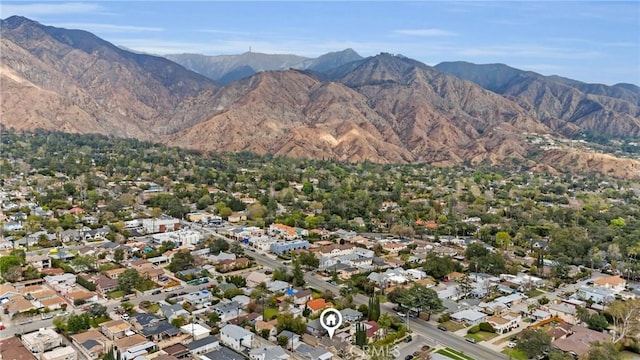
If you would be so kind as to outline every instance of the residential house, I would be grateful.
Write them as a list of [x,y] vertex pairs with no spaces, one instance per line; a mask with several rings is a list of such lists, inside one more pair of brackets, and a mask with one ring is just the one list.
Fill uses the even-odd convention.
[[236,351],[241,351],[245,348],[252,348],[254,334],[247,330],[241,327],[236,325],[228,324],[223,327],[220,331],[220,342],[225,345]]
[[293,296],[293,301],[295,305],[303,305],[307,303],[308,301],[312,299],[312,291],[308,289],[302,289],[304,290],[299,290],[294,293]]
[[616,293],[612,289],[608,289],[603,287],[597,287],[581,286],[576,292],[577,297],[582,300],[586,301],[590,300],[598,304],[608,304],[614,301]]
[[451,319],[458,322],[463,322],[469,325],[476,325],[483,322],[487,319],[487,315],[483,313],[476,310],[471,309],[467,309],[451,314]]
[[170,323],[176,318],[183,316],[184,317],[189,317],[189,312],[183,308],[182,304],[176,304],[170,305],[172,304],[160,303],[160,310],[163,316],[165,316]]
[[102,334],[104,334],[107,339],[114,340],[119,339],[125,337],[127,333],[131,333],[132,327],[129,323],[123,320],[112,320],[101,324],[100,327]]
[[288,330],[283,330],[276,336],[277,338],[284,337],[287,339],[287,343],[286,348],[290,350],[292,350],[296,348],[299,344],[301,340],[301,339],[299,335]]
[[362,318],[363,314],[360,312],[356,310],[350,308],[346,308],[340,311],[344,323],[353,323],[360,320]]
[[553,347],[573,355],[576,357],[580,357],[587,353],[591,347],[591,344],[597,342],[604,343],[610,341],[611,337],[609,333],[596,331],[586,328],[574,325],[571,329],[569,335],[563,338],[556,340],[552,343]]
[[59,347],[49,351],[45,352],[40,356],[40,360],[78,360],[78,354],[74,347],[70,346],[66,346],[64,347]]
[[142,329],[140,332],[143,336],[151,341],[157,342],[166,340],[174,337],[180,334],[180,330],[164,319],[144,327]]
[[69,292],[64,296],[68,299],[74,304],[81,304],[94,302],[98,302],[98,296],[95,292],[83,290],[78,290]]
[[509,313],[502,316],[496,315],[488,317],[485,321],[491,324],[498,334],[503,334],[508,332],[518,327],[520,322],[522,319],[521,315],[516,313]]
[[271,224],[268,230],[268,235],[272,236],[287,240],[293,240],[298,238],[298,234],[295,228],[293,227],[282,224]]
[[90,360],[94,360],[100,358],[104,354],[106,349],[107,349],[108,339],[98,332],[97,330],[92,329],[87,331],[71,336],[72,341],[80,351],[86,358]]
[[252,301],[250,297],[245,295],[238,295],[234,297],[231,300],[236,302],[237,303],[243,308],[247,307],[251,302]]
[[263,347],[254,349],[249,352],[249,356],[251,360],[286,360],[290,358],[290,355],[286,353],[282,347],[278,346],[271,346],[267,347]]
[[598,278],[594,280],[594,286],[612,290],[614,292],[617,294],[625,290],[626,285],[627,281],[619,276],[609,276],[607,277]]
[[307,323],[307,327],[306,332],[312,335],[316,336],[320,336],[326,333],[327,332],[325,328],[321,325],[319,318],[312,320]]
[[290,252],[294,250],[301,249],[308,249],[310,245],[307,240],[294,240],[296,241],[278,242],[272,243],[269,248],[271,252],[278,255]]
[[37,269],[42,270],[42,269],[51,268],[51,259],[49,256],[45,255],[32,255],[26,257],[26,262],[31,265]]
[[112,279],[117,280],[121,274],[125,272],[128,269],[124,268],[118,268],[114,269],[108,270],[104,272],[106,276]]
[[0,359],[8,359],[31,360],[36,360],[36,358],[23,344],[18,337],[13,336],[0,340]]
[[146,339],[143,335],[137,334],[132,335],[118,339],[114,343],[115,348],[120,351],[123,360],[131,360],[155,350],[157,347],[155,343]]
[[235,352],[228,348],[223,346],[216,350],[200,355],[200,360],[246,360],[245,356],[239,353]]
[[217,337],[213,335],[210,335],[206,337],[192,342],[186,345],[187,347],[193,355],[203,354],[217,349],[221,346]]
[[276,293],[277,292],[283,292],[291,288],[291,284],[288,283],[280,280],[276,280],[267,284],[267,289],[272,292]]
[[18,295],[19,296],[14,296],[8,299],[2,303],[2,307],[4,308],[4,312],[11,318],[17,314],[22,313],[29,311],[35,310],[36,308],[31,302],[27,300],[22,296]]
[[50,286],[55,288],[55,287],[60,285],[69,286],[74,286],[76,283],[76,275],[68,273],[65,273],[61,275],[55,275],[45,276],[44,278],[45,282],[49,284]]
[[194,341],[200,340],[205,338],[209,336],[211,332],[211,330],[201,325],[193,322],[185,325],[179,328],[185,334],[191,336]]
[[62,336],[56,332],[52,329],[48,328],[41,328],[34,332],[28,333],[22,335],[21,339],[26,348],[33,353],[42,353],[60,346],[62,345]]
[[259,320],[255,323],[255,327],[256,333],[262,335],[265,331],[267,335],[266,338],[273,337],[277,334],[277,321],[278,320],[274,319],[270,321],[265,321]]
[[330,302],[326,302],[324,298],[316,298],[318,299],[309,300],[306,304],[306,305],[310,311],[314,314],[321,311],[326,308],[331,307],[334,305]]
[[94,284],[96,285],[96,290],[103,294],[103,295],[116,290],[118,289],[118,280],[114,279],[111,278],[101,274],[94,280]]
[[207,290],[199,290],[201,291],[194,292],[184,295],[183,299],[194,307],[199,308],[211,303],[213,297],[211,292]]
[[269,276],[263,273],[255,271],[249,273],[246,278],[246,284],[248,288],[255,288],[261,283],[268,283],[270,279]]
[[16,290],[14,286],[4,283],[6,284],[0,284],[0,300],[6,299],[20,294],[17,289]]
[[238,303],[234,301],[228,302],[221,302],[213,306],[212,310],[217,313],[223,323],[229,320],[239,316],[241,312],[242,307]]
[[225,272],[248,268],[250,262],[248,259],[243,257],[244,258],[239,258],[231,260],[223,260],[219,261],[216,265],[216,270],[220,272]]
[[177,359],[184,359],[191,358],[191,353],[187,347],[181,343],[177,343],[172,345],[171,345],[162,349],[167,355],[175,357]]
[[317,360],[329,360],[335,357],[333,353],[321,347],[313,347],[308,345],[302,342],[295,350],[297,354],[300,354],[304,359]]

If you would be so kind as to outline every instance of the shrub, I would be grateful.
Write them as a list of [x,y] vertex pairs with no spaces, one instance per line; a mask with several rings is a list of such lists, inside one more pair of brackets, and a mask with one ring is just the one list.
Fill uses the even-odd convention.
[[495,330],[491,324],[487,322],[483,322],[479,324],[479,329],[482,331],[488,332],[495,333]]
[[468,335],[469,334],[474,334],[479,332],[480,331],[480,327],[479,325],[475,325],[471,327],[467,330]]
[[446,313],[441,316],[440,317],[438,320],[439,323],[444,323],[450,321],[450,315],[447,313]]

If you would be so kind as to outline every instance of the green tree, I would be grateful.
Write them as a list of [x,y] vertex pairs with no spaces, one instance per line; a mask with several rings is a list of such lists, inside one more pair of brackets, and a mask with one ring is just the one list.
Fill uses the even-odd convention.
[[116,248],[114,251],[114,260],[119,263],[120,262],[124,260],[124,250],[120,248]]
[[295,261],[293,271],[293,285],[297,287],[303,286],[306,282],[304,278],[304,274],[301,268],[300,263],[299,261]]
[[280,335],[279,337],[278,335],[277,341],[278,345],[284,348],[286,348],[287,344],[288,344],[289,338],[285,335]]
[[375,295],[369,298],[368,313],[368,318],[369,320],[378,321],[379,318],[381,314],[380,309],[380,307],[379,296]]
[[597,343],[591,343],[590,346],[589,351],[580,358],[582,360],[617,360],[621,359],[621,355],[616,348],[615,344],[611,342],[604,342],[600,343],[596,342]]
[[20,267],[23,264],[22,259],[17,256],[13,255],[7,255],[9,256],[4,256],[0,257],[0,272],[1,272],[4,277],[10,268],[16,266]]
[[437,313],[445,309],[434,290],[419,284],[414,284],[410,289],[395,289],[392,292],[398,291],[393,296],[389,293],[389,300],[407,308],[415,311],[419,314],[424,311],[425,311],[429,314]]
[[590,329],[597,331],[601,331],[607,328],[608,328],[609,325],[606,318],[602,315],[598,314],[592,314],[587,321],[587,324]]
[[128,294],[132,292],[135,287],[140,283],[141,279],[139,273],[134,269],[126,269],[118,278],[118,288]]
[[496,233],[496,243],[499,247],[503,248],[508,249],[511,243],[511,237],[508,232],[500,231]]
[[225,240],[221,238],[216,237],[211,243],[209,246],[210,252],[216,255],[217,255],[221,252],[225,252],[229,250],[229,243]]
[[358,322],[356,325],[355,338],[355,342],[356,346],[362,347],[368,344],[365,327],[362,323]]
[[174,273],[194,267],[195,260],[190,252],[181,251],[174,254],[174,255],[168,267],[169,270]]
[[633,300],[616,300],[607,308],[607,312],[611,318],[614,329],[615,329],[614,342],[616,342],[627,337],[633,338],[640,335],[640,299],[635,299]]
[[87,312],[91,317],[95,318],[99,318],[106,315],[107,311],[107,307],[103,305],[96,303],[94,303],[89,306]]
[[519,342],[517,343],[516,348],[526,354],[530,358],[536,358],[542,355],[547,352],[551,349],[551,336],[543,330],[539,329],[531,330],[533,329],[527,329],[522,332],[520,338]]

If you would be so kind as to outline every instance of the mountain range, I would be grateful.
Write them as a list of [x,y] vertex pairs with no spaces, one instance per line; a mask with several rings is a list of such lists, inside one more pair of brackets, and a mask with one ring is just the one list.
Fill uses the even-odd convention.
[[640,89],[627,83],[611,86],[588,84],[564,78],[544,76],[498,64],[443,63],[433,67],[403,56],[384,53],[364,59],[351,49],[324,55],[314,59],[296,56],[247,53],[235,56],[170,55],[166,58],[127,51],[82,30],[69,30],[46,26],[23,17],[14,16],[0,22],[0,73],[2,126],[21,130],[47,129],[78,133],[98,133],[149,140],[206,151],[252,151],[257,153],[345,161],[371,161],[385,163],[406,163],[411,162],[451,165],[463,163],[516,164],[532,170],[563,172],[569,168],[578,171],[596,171],[620,177],[640,177],[640,162],[591,151],[587,148],[542,147],[540,142],[592,134],[615,138],[640,138]]

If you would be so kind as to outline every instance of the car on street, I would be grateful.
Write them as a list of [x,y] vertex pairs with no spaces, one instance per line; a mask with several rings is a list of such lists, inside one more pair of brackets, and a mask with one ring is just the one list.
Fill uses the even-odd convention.
[[465,339],[467,342],[475,344],[476,342],[476,340],[472,338],[465,338]]
[[409,336],[405,339],[405,343],[408,343],[412,341],[412,337],[410,336]]
[[402,312],[397,312],[397,315],[403,318],[406,317],[406,314]]
[[414,358],[413,355],[407,355],[406,357],[405,355],[405,360],[412,360]]
[[150,294],[152,295],[156,295],[161,294],[162,291],[160,290],[155,290]]
[[442,331],[448,331],[446,327],[443,325],[439,325],[437,328]]
[[2,322],[0,322],[0,330],[5,330],[5,328],[6,328]]

